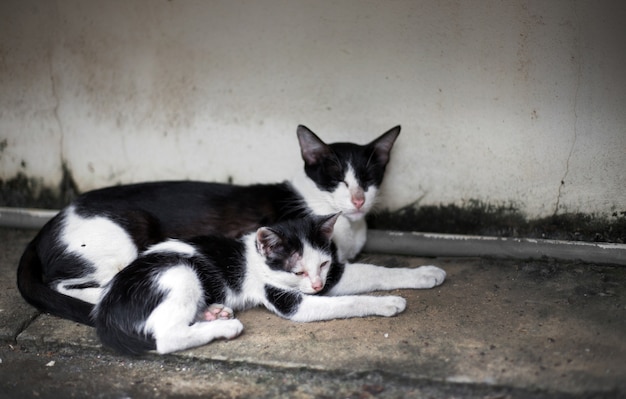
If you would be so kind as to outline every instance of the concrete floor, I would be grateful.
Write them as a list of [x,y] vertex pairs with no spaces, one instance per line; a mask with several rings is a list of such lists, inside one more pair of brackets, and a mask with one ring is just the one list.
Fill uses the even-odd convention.
[[408,298],[406,311],[394,318],[367,318],[300,324],[284,320],[260,308],[236,314],[246,327],[243,335],[231,341],[221,341],[188,351],[163,357],[152,355],[139,359],[119,356],[100,346],[93,329],[47,315],[41,315],[22,300],[15,286],[15,270],[20,254],[35,231],[0,228],[0,397],[66,397],[70,396],[119,397],[195,397],[210,394],[215,397],[457,397],[461,398],[568,397],[626,397],[626,268],[570,262],[447,258],[426,259],[411,257],[364,254],[361,260],[390,267],[435,264],[447,270],[448,280],[433,290],[401,290],[394,292]]

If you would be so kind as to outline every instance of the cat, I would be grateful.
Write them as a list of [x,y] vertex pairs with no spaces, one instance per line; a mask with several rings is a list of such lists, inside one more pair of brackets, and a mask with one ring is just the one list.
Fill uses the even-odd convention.
[[245,186],[189,181],[154,182],[117,186],[91,191],[80,195],[45,225],[25,250],[18,267],[17,283],[21,294],[32,305],[45,312],[92,326],[91,312],[101,294],[102,287],[148,247],[169,238],[185,239],[200,235],[221,234],[230,237],[239,237],[264,225],[310,214],[323,215],[342,212],[336,223],[334,237],[338,259],[344,261],[357,255],[365,243],[366,233],[365,215],[374,207],[393,145],[400,132],[400,126],[396,126],[368,144],[340,143],[326,144],[308,128],[301,125],[296,129],[304,166],[292,180],[280,183]]
[[[103,344],[125,354],[137,355],[150,350],[163,354],[203,345],[220,338],[232,339],[242,332],[243,324],[233,316],[233,311],[261,305],[280,316],[293,321],[302,322],[366,316],[393,316],[405,310],[406,300],[399,296],[361,296],[356,294],[389,287],[430,288],[443,282],[446,272],[433,266],[391,269],[371,265],[342,263],[338,261],[335,247],[331,239],[339,214],[324,216],[311,216],[280,222],[269,227],[263,227],[238,239],[221,236],[202,236],[187,240],[170,239],[150,247],[111,280],[93,311],[97,334]],[[356,273],[362,278],[352,279]]]

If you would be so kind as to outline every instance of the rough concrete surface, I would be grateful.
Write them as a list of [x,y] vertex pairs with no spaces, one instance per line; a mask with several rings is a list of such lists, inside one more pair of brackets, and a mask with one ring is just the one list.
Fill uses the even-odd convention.
[[47,315],[40,315],[22,300],[15,286],[15,270],[20,254],[35,231],[0,229],[0,393],[0,397],[242,397],[354,398],[429,397],[488,398],[563,397],[621,397],[626,395],[626,268],[569,262],[442,258],[431,259],[364,254],[361,260],[392,267],[435,264],[447,270],[448,278],[443,285],[431,290],[397,290],[408,300],[406,312],[392,318],[373,317],[302,324],[284,320],[261,308],[237,313],[245,328],[244,334],[231,341],[221,341],[173,355],[132,358],[117,355],[99,344],[93,329]]

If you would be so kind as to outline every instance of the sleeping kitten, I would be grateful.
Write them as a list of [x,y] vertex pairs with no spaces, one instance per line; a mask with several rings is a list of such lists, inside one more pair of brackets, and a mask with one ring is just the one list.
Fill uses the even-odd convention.
[[297,132],[304,168],[291,182],[245,186],[186,181],[146,183],[111,187],[85,193],[77,198],[46,224],[26,249],[19,264],[17,280],[20,292],[29,303],[43,311],[88,325],[93,325],[90,313],[100,296],[104,285],[148,247],[169,238],[187,239],[199,235],[221,234],[230,237],[238,237],[262,226],[311,214],[322,215],[343,212],[337,221],[333,239],[337,247],[337,256],[341,262],[352,258],[363,248],[366,236],[365,216],[375,203],[392,147],[400,131],[399,125],[366,145],[347,143],[326,144],[305,126],[299,126]]
[[[406,301],[400,296],[364,296],[348,295],[378,289],[390,279],[401,280],[391,285],[412,288],[430,288],[442,283],[446,274],[440,269],[429,266],[413,269],[390,269],[369,265],[339,263],[331,239],[333,227],[340,215],[309,216],[264,227],[237,240],[220,236],[203,236],[184,241],[171,239],[152,246],[112,279],[94,310],[94,317],[98,335],[104,344],[126,354],[138,354],[152,349],[163,354],[206,344],[217,338],[233,339],[243,331],[243,324],[233,317],[233,311],[261,305],[282,317],[301,322],[376,315],[392,316],[405,310]],[[360,280],[352,278],[364,274]]]

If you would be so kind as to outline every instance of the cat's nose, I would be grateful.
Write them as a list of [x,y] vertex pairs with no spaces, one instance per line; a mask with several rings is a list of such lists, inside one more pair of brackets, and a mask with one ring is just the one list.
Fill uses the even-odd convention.
[[321,290],[323,287],[323,283],[320,281],[315,281],[317,282],[313,282],[311,286],[312,286],[313,290],[317,291],[316,292]]
[[351,201],[356,208],[357,209],[361,209],[361,208],[366,200],[362,197],[353,197],[352,196]]

